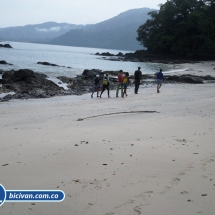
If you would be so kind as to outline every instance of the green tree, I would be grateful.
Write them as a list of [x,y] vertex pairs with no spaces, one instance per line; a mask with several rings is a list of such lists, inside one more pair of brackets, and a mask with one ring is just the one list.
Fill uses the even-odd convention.
[[149,13],[151,19],[147,20],[145,24],[141,25],[137,30],[138,34],[137,40],[141,42],[142,45],[146,47],[149,52],[156,53],[160,53],[169,54],[177,56],[192,57],[201,57],[210,58],[215,56],[215,17],[214,13],[215,9],[215,1],[197,0],[169,0],[164,4],[160,4],[160,11],[154,11]]

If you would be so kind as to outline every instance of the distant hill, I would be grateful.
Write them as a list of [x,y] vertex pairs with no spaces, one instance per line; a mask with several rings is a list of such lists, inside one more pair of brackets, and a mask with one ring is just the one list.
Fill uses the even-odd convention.
[[0,40],[4,40],[24,42],[41,43],[70,46],[90,47],[101,48],[113,49],[128,50],[133,50],[142,49],[142,47],[136,39],[137,35],[137,30],[139,26],[146,22],[149,17],[148,12],[152,11],[152,9],[146,8],[142,8],[136,9],[129,10],[118,15],[112,18],[97,24],[83,25],[78,25],[65,23],[47,22],[42,24],[34,25],[30,25],[15,27],[4,28],[0,28]]
[[70,30],[71,29],[80,29],[85,25],[77,25],[65,23],[47,22],[46,23],[34,25],[19,26],[17,27],[0,28],[0,40],[16,41],[23,42],[27,42],[38,43],[36,42],[44,43],[49,42],[51,38],[52,39],[59,36],[64,34]]
[[149,17],[147,13],[153,10],[145,7],[140,9],[133,9],[122,13],[108,20],[101,22],[97,24],[85,26],[80,29],[73,29],[63,35],[53,39],[50,43],[52,44],[61,45],[77,46],[90,47],[104,48],[126,50],[133,50],[142,49],[142,47],[136,39],[137,35],[137,30],[139,26],[146,22]]

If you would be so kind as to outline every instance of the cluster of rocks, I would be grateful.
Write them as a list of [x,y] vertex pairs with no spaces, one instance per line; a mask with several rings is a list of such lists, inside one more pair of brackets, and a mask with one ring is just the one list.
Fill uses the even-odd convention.
[[89,70],[85,69],[82,74],[83,75],[79,75],[73,78],[70,78],[63,76],[56,77],[59,79],[64,83],[66,83],[68,88],[72,91],[72,94],[79,95],[81,95],[85,93],[91,92],[94,84],[94,80],[96,76],[96,75],[100,75],[101,79],[107,72],[110,76],[109,78],[111,82],[110,88],[111,90],[116,88],[117,83],[117,79],[116,76],[118,75],[118,71],[103,71],[96,69]]
[[[0,99],[0,101],[7,101],[13,99],[19,99],[42,98],[48,98],[53,96],[74,95],[81,95],[88,92],[91,92],[94,82],[95,76],[98,74],[102,76],[106,73],[112,74],[114,76],[118,75],[118,71],[107,71],[101,72],[103,71],[95,69],[89,70],[84,70],[82,74],[77,76],[73,78],[62,76],[56,77],[63,82],[67,84],[68,90],[66,90],[62,87],[60,87],[61,82],[58,85],[47,79],[47,77],[45,74],[34,72],[28,69],[19,69],[21,70],[0,71],[3,75],[1,80],[0,78],[0,83],[2,86],[0,89],[0,93],[14,92],[16,94],[9,94]],[[116,77],[110,77],[111,85],[110,89],[115,89],[117,82]]]
[[103,56],[102,59],[106,60],[117,61],[136,62],[145,62],[158,63],[171,64],[190,63],[197,62],[196,60],[190,59],[177,58],[177,61],[173,56],[169,55],[161,54],[157,54],[151,53],[145,50],[138,50],[132,53],[126,53],[124,54],[120,52],[119,53],[115,55],[108,52],[100,53],[98,53],[98,52],[94,55]]
[[[83,71],[82,75],[79,75],[73,78],[62,76],[56,77],[63,82],[67,84],[68,89],[66,90],[58,85],[47,79],[46,75],[39,73],[26,69],[22,69],[17,71],[12,70],[8,71],[4,71],[0,70],[0,74],[3,73],[2,78],[0,80],[0,84],[2,84],[2,87],[0,87],[0,93],[15,92],[15,94],[11,95],[7,95],[0,99],[0,101],[7,101],[11,99],[18,99],[41,98],[48,98],[53,96],[74,95],[81,95],[85,93],[91,92],[94,82],[96,75],[100,75],[101,79],[108,72],[111,83],[110,88],[112,90],[116,89],[117,81],[117,76],[119,71],[102,71],[97,69],[87,70],[87,69]],[[211,82],[215,83],[215,77],[209,76],[198,76],[185,74],[183,75],[165,75],[165,83],[183,83],[202,84],[206,82]],[[155,83],[155,75],[142,75],[142,84],[148,84]],[[131,82],[133,78],[133,75],[130,75]]]
[[15,94],[11,95],[6,95],[5,97],[1,98],[1,101],[7,101],[11,99],[19,99],[40,98],[46,98],[57,95],[63,95],[67,92],[63,89],[65,88],[60,87],[51,81],[47,80],[47,76],[43,74],[34,72],[31,70],[25,69],[21,69],[17,71],[11,70],[3,73],[1,82],[2,86],[0,89],[0,93],[15,92]]
[[115,55],[108,52],[100,53],[98,52],[94,55],[104,56],[113,57],[111,56],[124,57],[124,54],[121,52],[119,52],[119,53]]
[[206,82],[209,82],[214,83],[215,79],[215,77],[209,76],[211,75],[202,76],[198,76],[187,74],[183,74],[185,75],[176,76],[178,75],[166,75],[165,78],[165,82],[174,83],[185,83],[198,84],[202,84]]

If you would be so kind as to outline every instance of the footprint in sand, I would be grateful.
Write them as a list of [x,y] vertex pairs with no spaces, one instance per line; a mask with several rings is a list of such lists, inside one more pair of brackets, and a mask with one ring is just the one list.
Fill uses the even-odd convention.
[[178,142],[186,142],[186,140],[184,139],[174,139]]
[[200,160],[204,162],[201,164],[205,166],[209,163],[214,162],[214,159],[211,158],[207,159],[209,158],[206,159]]
[[210,163],[214,161],[214,159],[209,159],[204,162]]
[[189,193],[187,191],[184,191],[180,193],[184,195],[187,194]]
[[141,213],[141,208],[138,206],[137,205],[134,209],[134,210],[137,214],[138,215],[142,214]]

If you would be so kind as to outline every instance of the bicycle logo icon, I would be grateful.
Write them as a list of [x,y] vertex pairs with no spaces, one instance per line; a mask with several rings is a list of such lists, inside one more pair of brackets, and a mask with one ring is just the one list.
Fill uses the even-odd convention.
[[4,202],[6,197],[6,193],[4,188],[0,183],[0,206],[2,206]]

